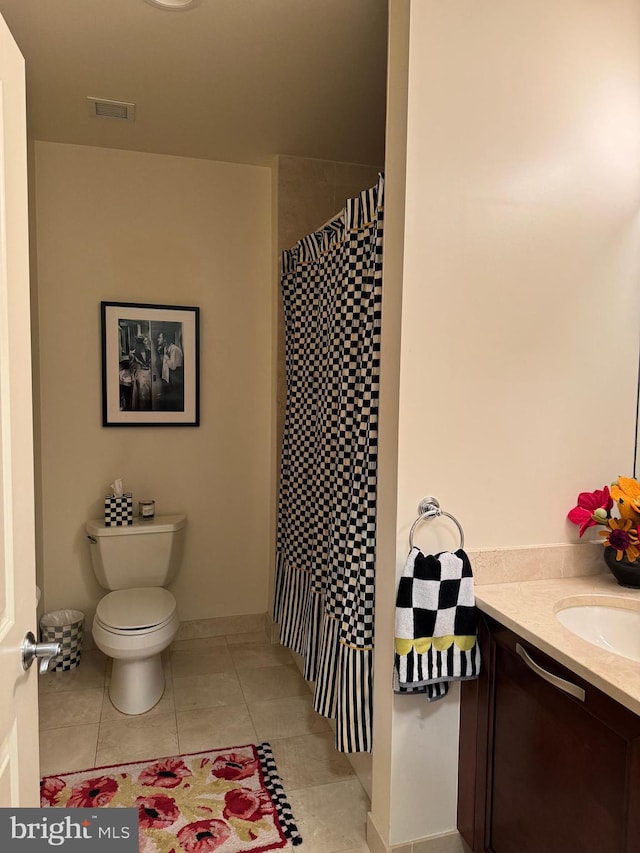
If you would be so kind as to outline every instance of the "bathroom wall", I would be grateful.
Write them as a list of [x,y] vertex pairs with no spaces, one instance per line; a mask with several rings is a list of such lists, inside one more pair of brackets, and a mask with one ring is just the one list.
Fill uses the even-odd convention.
[[[89,620],[102,591],[92,573],[82,522],[101,515],[103,495],[115,477],[122,477],[135,499],[155,498],[157,513],[186,512],[188,525],[184,563],[174,587],[182,621],[267,611],[268,567],[273,544],[270,517],[272,497],[271,356],[271,196],[270,169],[127,151],[35,142],[35,184],[37,267],[37,366],[40,394],[37,458],[40,470],[42,537],[39,550],[45,609],[72,607],[86,611]],[[105,428],[101,427],[100,300],[200,306],[201,314],[201,426],[197,428]]]
[[[383,347],[401,335],[400,351],[383,350],[380,483],[381,495],[377,584],[374,773],[372,816],[379,840],[397,845],[451,831],[455,826],[457,763],[458,691],[430,706],[420,697],[392,696],[393,605],[397,579],[408,550],[408,534],[421,497],[432,494],[463,523],[468,550],[555,545],[577,541],[577,529],[565,519],[579,491],[593,489],[632,469],[640,310],[638,277],[640,7],[630,0],[591,3],[547,0],[538,3],[401,1],[390,4],[392,44],[398,51],[392,65],[389,126],[402,125],[407,110],[407,134],[388,134],[386,219],[404,218],[404,233],[386,232]],[[441,549],[456,545],[455,529],[444,521],[429,523]],[[397,448],[385,435],[397,429]]]

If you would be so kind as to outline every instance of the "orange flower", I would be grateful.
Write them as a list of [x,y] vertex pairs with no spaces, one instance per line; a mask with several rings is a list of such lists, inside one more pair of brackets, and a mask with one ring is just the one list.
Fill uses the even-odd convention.
[[617,503],[620,516],[624,520],[629,519],[634,522],[640,522],[640,483],[633,478],[619,477],[617,481],[611,487],[611,496]]
[[631,519],[612,519],[606,521],[610,530],[601,531],[598,535],[606,537],[603,544],[612,547],[616,552],[616,560],[620,561],[624,555],[627,561],[632,562],[636,560],[640,555],[637,526],[635,526]]

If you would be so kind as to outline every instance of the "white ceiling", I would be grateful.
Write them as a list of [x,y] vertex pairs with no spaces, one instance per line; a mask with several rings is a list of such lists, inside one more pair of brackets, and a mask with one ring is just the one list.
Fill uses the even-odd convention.
[[[386,71],[387,0],[204,0],[189,11],[162,11],[141,0],[0,0],[0,9],[26,59],[29,133],[35,139],[266,165],[278,153],[382,166],[383,162]],[[86,96],[136,103],[136,122],[89,117]]]

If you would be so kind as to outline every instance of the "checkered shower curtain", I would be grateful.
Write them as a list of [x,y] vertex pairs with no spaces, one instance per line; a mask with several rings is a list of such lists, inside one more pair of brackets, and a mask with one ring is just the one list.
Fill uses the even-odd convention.
[[278,517],[276,584],[274,618],[280,624],[281,642],[305,658],[305,678],[315,682],[314,705],[317,712],[336,721],[336,747],[343,752],[371,751],[371,730],[377,450],[383,223],[383,175],[375,186],[347,202],[341,214],[321,230],[305,238],[282,256],[282,283],[286,330],[287,404],[283,442]]

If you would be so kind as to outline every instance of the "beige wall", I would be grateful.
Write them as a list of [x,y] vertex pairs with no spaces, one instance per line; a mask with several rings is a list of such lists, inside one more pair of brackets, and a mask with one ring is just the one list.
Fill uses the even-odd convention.
[[[411,1],[400,366],[383,362],[383,401],[399,393],[397,478],[384,484],[397,498],[395,564],[378,564],[376,643],[376,725],[373,817],[382,834],[394,844],[443,832],[455,827],[458,692],[431,706],[419,697],[391,697],[390,684],[395,583],[408,549],[407,535],[421,497],[431,494],[462,521],[469,549],[574,542],[577,530],[565,520],[579,490],[591,490],[632,469],[638,353],[639,284],[638,269],[640,33],[637,2],[614,0],[604,3],[546,0],[540,3]],[[438,532],[440,549],[456,544],[454,529],[443,522]],[[389,190],[403,175],[390,165],[387,170]],[[381,471],[390,461],[383,439]],[[400,3],[391,5],[391,17],[404,11]],[[381,421],[381,438],[389,422]]]
[[[40,425],[43,596],[46,610],[75,606],[90,615],[103,592],[94,579],[83,529],[84,519],[101,516],[102,498],[113,477],[122,477],[136,499],[154,498],[158,514],[182,511],[188,515],[187,545],[182,569],[174,587],[182,620],[264,612],[267,608],[268,566],[272,542],[269,526],[272,440],[270,414],[271,338],[271,252],[270,169],[115,150],[37,142],[35,147]],[[100,300],[200,306],[201,312],[201,426],[197,428],[105,428],[101,427]]]

